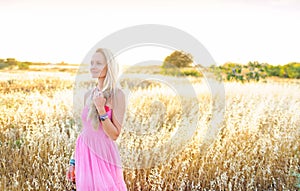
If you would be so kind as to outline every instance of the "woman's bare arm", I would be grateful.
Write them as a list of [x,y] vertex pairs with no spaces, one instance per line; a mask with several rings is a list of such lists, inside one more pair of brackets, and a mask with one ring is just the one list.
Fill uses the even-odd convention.
[[[124,91],[120,90],[118,92],[117,90],[116,96],[113,100],[112,120],[111,121],[108,117],[105,121],[101,121],[104,132],[113,140],[115,141],[118,137],[121,131],[126,107],[126,103]],[[101,112],[105,113],[107,111],[101,111]],[[117,104],[115,103],[116,101],[117,103]]]

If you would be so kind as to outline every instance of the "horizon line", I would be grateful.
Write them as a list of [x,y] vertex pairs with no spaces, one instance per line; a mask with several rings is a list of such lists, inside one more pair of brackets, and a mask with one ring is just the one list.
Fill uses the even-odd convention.
[[[26,60],[26,61],[19,60],[16,58],[12,57],[8,57],[6,58],[0,58],[0,62],[1,60],[14,59],[15,61],[22,62],[27,62],[35,64],[52,65],[66,64],[67,65],[86,65],[88,64],[80,63],[74,63],[63,61],[58,62],[42,61],[30,61]],[[227,61],[222,64],[216,64],[218,63],[212,64],[210,65],[214,65],[219,66],[229,63],[238,64],[242,65],[246,65],[250,62],[257,62],[261,64],[276,65],[274,66],[280,65],[284,65],[292,63],[300,63],[300,61],[290,61],[283,64],[274,64],[266,62],[261,62],[257,60],[250,60],[246,62],[248,63],[242,63],[231,61]],[[155,63],[151,64],[147,63],[149,64],[136,64],[138,65],[143,66],[154,65],[158,65],[158,66],[162,64],[163,63],[159,64]],[[118,64],[121,65],[128,66],[135,65],[135,64]],[[120,63],[119,60],[118,63]],[[196,64],[194,65],[199,65],[197,64]]]

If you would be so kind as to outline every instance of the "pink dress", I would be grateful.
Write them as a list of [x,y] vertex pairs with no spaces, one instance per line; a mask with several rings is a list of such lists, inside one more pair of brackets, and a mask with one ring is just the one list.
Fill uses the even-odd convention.
[[[78,137],[76,142],[75,157],[75,166],[76,188],[79,191],[127,191],[126,185],[124,180],[121,161],[119,153],[118,148],[115,142],[106,135],[104,131],[100,121],[99,129],[95,130],[92,126],[90,120],[87,120],[88,108],[86,105],[81,113],[83,127],[82,131]],[[111,120],[112,111],[109,107],[105,106],[108,116]]]

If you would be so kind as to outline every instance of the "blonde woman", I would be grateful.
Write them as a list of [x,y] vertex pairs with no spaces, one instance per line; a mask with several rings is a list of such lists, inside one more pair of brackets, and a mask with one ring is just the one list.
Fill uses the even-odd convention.
[[126,106],[126,101],[124,92],[122,91],[117,82],[118,72],[118,65],[115,61],[113,55],[110,50],[101,48],[96,50],[96,51],[92,57],[90,65],[90,71],[92,78],[97,78],[98,80],[96,87],[86,92],[84,98],[84,107],[81,114],[83,127],[81,132],[78,137],[76,143],[75,151],[70,161],[70,167],[66,177],[70,180],[75,180],[77,190],[82,191],[122,191],[127,190],[123,176],[122,165],[118,149],[115,142],[121,132]]

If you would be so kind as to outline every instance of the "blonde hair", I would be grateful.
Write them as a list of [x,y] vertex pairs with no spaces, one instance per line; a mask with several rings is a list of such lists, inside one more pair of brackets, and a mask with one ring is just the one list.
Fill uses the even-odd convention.
[[[106,104],[109,98],[115,98],[116,91],[119,86],[118,80],[119,68],[118,63],[115,61],[113,53],[108,49],[103,48],[99,48],[94,52],[97,53],[101,53],[105,56],[107,64],[107,71],[106,76],[103,83],[103,89],[102,89],[104,96],[106,99]],[[99,123],[98,113],[96,109],[96,107],[92,100],[93,94],[93,90],[90,95],[90,98],[88,102],[89,107],[89,111],[87,117],[89,119],[90,119],[93,127],[96,131],[98,129],[100,122]],[[116,101],[118,100],[114,100],[112,101]]]

